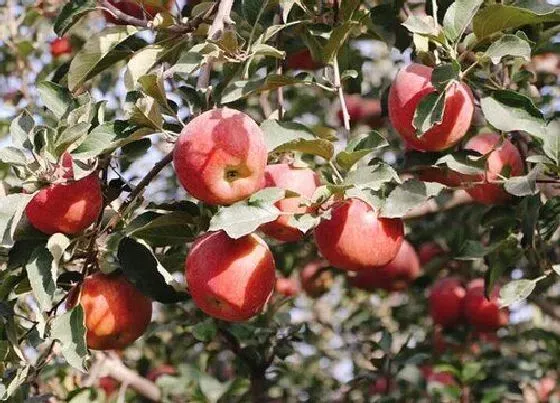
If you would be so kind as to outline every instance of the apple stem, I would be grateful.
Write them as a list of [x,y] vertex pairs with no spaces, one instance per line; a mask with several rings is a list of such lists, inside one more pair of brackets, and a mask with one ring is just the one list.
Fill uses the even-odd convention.
[[333,61],[334,81],[334,85],[338,92],[339,100],[340,101],[343,118],[344,127],[347,133],[347,135],[350,130],[350,118],[344,96],[343,89],[341,84],[340,71],[337,57],[335,57]]

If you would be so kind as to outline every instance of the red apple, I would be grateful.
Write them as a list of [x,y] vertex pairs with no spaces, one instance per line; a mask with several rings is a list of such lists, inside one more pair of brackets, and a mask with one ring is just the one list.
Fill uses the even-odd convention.
[[404,240],[395,258],[390,261],[387,265],[380,267],[367,270],[362,270],[355,273],[355,276],[349,278],[350,284],[355,287],[371,291],[377,289],[384,289],[390,291],[399,291],[405,289],[420,274],[420,266],[417,254],[414,248],[408,241]]
[[245,321],[263,311],[264,307],[274,288],[276,282],[275,267],[273,256],[265,242],[255,234],[250,234],[238,239],[232,239],[223,231],[206,233],[195,241],[187,258],[185,264],[186,277],[189,291],[196,305],[208,315],[228,321]]
[[430,291],[429,299],[430,309],[430,314],[434,323],[447,327],[455,326],[461,322],[463,318],[463,306],[466,292],[460,280],[454,277],[444,278],[436,282]]
[[242,112],[225,107],[208,111],[193,119],[183,130],[175,146],[173,159],[176,175],[183,186],[194,198],[210,204],[231,204],[246,198],[264,187],[267,158],[267,151],[263,133],[255,121]]
[[441,151],[457,143],[466,133],[470,126],[474,110],[474,104],[472,91],[466,84],[457,82],[451,84],[446,90],[443,116],[442,121],[424,133],[421,137],[417,136],[413,123],[415,111],[421,99],[431,93],[436,91],[432,83],[431,78],[433,69],[420,64],[413,63],[399,71],[390,89],[388,103],[390,121],[395,129],[403,138],[408,146],[419,151]]
[[475,279],[468,284],[464,301],[464,314],[467,320],[476,330],[484,332],[494,331],[502,326],[507,325],[509,318],[508,310],[504,308],[500,308],[498,303],[499,289],[497,286],[493,289],[489,301],[484,294],[484,279]]
[[[144,19],[145,17],[150,20],[154,18],[159,12],[169,11],[174,3],[172,0],[108,0],[109,3],[125,14],[140,19]],[[104,15],[107,22],[126,26],[127,22],[121,20],[108,11],[104,11]]]
[[174,366],[173,366],[169,364],[162,364],[152,369],[146,374],[146,378],[151,381],[154,382],[160,377],[164,375],[168,375],[173,376],[177,374],[177,371]]
[[[74,234],[82,231],[95,222],[101,212],[103,201],[103,197],[99,180],[97,173],[93,173],[77,181],[70,180],[63,183],[54,183],[40,190],[27,205],[25,211],[28,221],[36,228],[44,233],[51,234],[59,232],[69,234]],[[59,169],[63,178],[69,179],[73,177],[72,170],[72,160],[69,154],[65,154],[62,159],[62,163]]]
[[347,270],[354,270],[373,269],[387,264],[396,256],[404,237],[404,226],[402,220],[396,219],[380,218],[377,211],[364,201],[355,198],[335,203],[332,209],[331,218],[322,220],[315,230],[315,242],[322,255],[335,267]]
[[107,376],[103,377],[100,377],[98,381],[99,388],[103,389],[105,393],[105,397],[107,398],[109,397],[115,392],[119,389],[119,382],[112,378]]
[[287,69],[298,70],[316,70],[322,67],[323,64],[314,60],[311,53],[309,49],[305,48],[292,53],[289,53],[286,57],[285,66]]
[[445,386],[450,386],[455,384],[455,379],[452,373],[443,371],[441,372],[434,372],[432,365],[425,365],[419,368],[424,377],[427,382],[437,382],[442,384]]
[[421,266],[423,266],[430,262],[433,259],[437,257],[445,254],[445,250],[441,246],[435,242],[425,242],[419,247],[418,252],[419,261]]
[[64,54],[68,54],[72,53],[72,47],[70,42],[68,38],[66,37],[62,37],[54,40],[50,43],[50,50],[53,57],[55,57],[55,58]]
[[[79,292],[79,302],[84,311],[87,332],[86,336],[88,348],[95,350],[118,350],[123,349],[132,343],[144,333],[151,320],[152,310],[152,302],[137,289],[121,274],[110,274],[96,273],[84,279]],[[77,302],[77,292],[72,290],[68,302],[69,308]]]
[[440,183],[449,187],[455,187],[460,185],[463,181],[464,175],[446,168],[440,167],[428,167],[420,170],[417,174],[419,180],[425,182],[431,182]]
[[393,388],[394,390],[395,383],[391,381],[388,376],[383,376],[378,378],[370,385],[369,392],[370,396],[388,394]]
[[[500,135],[493,133],[480,134],[470,139],[465,146],[465,149],[475,151],[483,155],[489,154],[487,161],[487,166],[485,174],[477,175],[473,175],[469,177],[469,182],[494,181],[499,180],[501,173],[507,172],[509,176],[518,176],[523,174],[524,166],[521,156],[518,150],[509,140],[505,139],[502,141]],[[473,199],[481,203],[488,204],[502,203],[507,201],[512,197],[502,188],[501,184],[491,183],[472,185],[471,187],[466,189]]]
[[331,271],[327,269],[329,265],[325,260],[319,259],[315,259],[305,265],[300,274],[300,281],[303,289],[307,295],[313,298],[317,298],[329,291],[333,283],[333,277]]
[[266,166],[265,175],[266,187],[277,187],[297,193],[302,197],[292,197],[281,200],[276,203],[276,207],[283,213],[274,221],[262,225],[260,229],[267,235],[277,240],[291,242],[301,240],[305,234],[289,223],[292,214],[284,214],[288,213],[301,214],[309,211],[308,207],[302,205],[306,200],[310,200],[317,187],[320,183],[319,178],[313,170],[306,168],[299,168],[293,167],[287,164],[275,164]]
[[300,291],[300,287],[298,281],[294,278],[277,278],[275,286],[275,292],[286,297],[293,297],[297,295]]
[[[367,124],[373,128],[378,128],[382,126],[383,122],[381,115],[381,100],[364,98],[358,95],[347,95],[344,97],[345,102],[350,118],[351,123],[360,122]],[[337,115],[340,123],[343,124],[343,115],[342,110],[338,110]]]

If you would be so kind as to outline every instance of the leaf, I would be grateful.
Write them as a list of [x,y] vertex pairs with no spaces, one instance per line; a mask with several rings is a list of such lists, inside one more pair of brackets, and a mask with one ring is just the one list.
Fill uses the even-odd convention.
[[349,171],[360,159],[369,154],[375,149],[384,147],[388,145],[387,141],[378,131],[374,130],[364,136],[360,136],[350,140],[344,151],[337,154],[335,159],[338,165],[344,170]]
[[384,163],[373,166],[361,167],[353,171],[349,172],[345,179],[343,184],[345,185],[371,189],[375,191],[379,190],[383,184],[395,181],[400,184],[400,179],[396,171],[392,167]]
[[461,67],[459,63],[454,61],[450,63],[443,63],[438,65],[433,69],[432,76],[432,82],[435,88],[440,92],[444,92],[449,82],[454,80],[458,80],[461,71]]
[[128,233],[128,236],[145,240],[153,246],[161,247],[171,245],[181,245],[191,241],[195,238],[196,232],[196,227],[192,228],[195,221],[192,215],[183,211],[175,211],[158,217],[147,223],[147,224]]
[[265,91],[269,91],[284,87],[298,84],[313,85],[313,81],[309,80],[305,80],[285,75],[273,74],[268,74],[265,78],[259,79],[234,81],[225,88],[222,94],[221,103],[230,103],[249,96],[250,95]]
[[437,195],[446,187],[438,183],[426,182],[421,182],[415,179],[410,179],[396,188],[390,193],[381,210],[381,216],[389,218],[402,218],[410,210]]
[[451,42],[455,42],[459,40],[471,22],[479,7],[483,4],[483,0],[455,0],[446,11],[443,22],[443,29],[445,37]]
[[486,159],[477,155],[476,157],[471,151],[464,150],[450,154],[447,154],[439,158],[435,163],[435,165],[445,165],[453,171],[468,175],[475,175],[485,173],[485,167]]
[[511,281],[500,289],[500,293],[499,300],[500,307],[506,307],[523,300],[527,298],[532,292],[536,286],[537,282],[547,277],[546,276],[542,276],[535,279],[523,279]]
[[537,185],[536,181],[538,176],[542,171],[539,166],[538,166],[533,169],[526,175],[522,176],[514,176],[507,179],[504,184],[504,187],[507,192],[516,196],[524,196],[533,195],[538,193]]
[[274,57],[278,59],[285,59],[286,52],[278,49],[273,46],[266,44],[259,44],[255,43],[252,47],[251,45],[250,54],[253,56],[259,56],[257,55],[266,56],[270,56]]
[[52,325],[51,336],[54,339],[59,340],[62,345],[61,353],[66,360],[72,367],[86,373],[87,368],[86,363],[89,356],[86,341],[86,330],[83,308],[78,304],[69,311],[55,318]]
[[527,61],[530,61],[531,51],[530,43],[516,35],[506,34],[499,39],[491,44],[484,54],[487,57],[495,64],[500,63],[503,57],[507,56],[518,57],[522,58]]
[[552,121],[546,126],[543,141],[543,147],[545,154],[553,160],[556,166],[560,165],[560,120],[557,119]]
[[147,96],[137,100],[128,115],[129,121],[137,125],[157,131],[162,130],[164,120],[157,101],[153,97]]
[[52,256],[52,261],[53,269],[56,273],[59,267],[59,264],[63,256],[65,251],[70,245],[70,240],[64,234],[60,233],[54,233],[49,239],[47,243],[47,248]]
[[402,25],[406,27],[411,33],[413,33],[430,36],[439,36],[439,30],[435,27],[432,16],[422,15],[417,15],[411,14],[407,19]]
[[[25,366],[21,368],[17,368],[15,375],[8,383],[3,394],[0,394],[0,399],[5,400],[14,395],[15,392],[19,391],[21,387],[27,379],[30,368],[29,366]],[[0,392],[2,391],[1,388],[2,384],[0,384]]]
[[8,146],[0,149],[0,161],[6,164],[23,166],[27,166],[27,159],[25,153],[19,148]]
[[[71,62],[68,74],[68,85],[70,90],[74,91],[84,82],[93,77],[96,73],[113,64],[114,59],[109,63],[102,63],[105,57],[121,43],[133,35],[139,32],[138,28],[128,25],[123,26],[112,26],[107,28],[103,31],[96,35],[91,36],[79,52],[74,57]],[[117,59],[118,60],[131,52],[123,50]]]
[[50,252],[45,248],[41,246],[36,248],[33,252],[29,262],[27,263],[25,267],[27,274],[33,293],[37,300],[42,311],[46,311],[50,309],[55,291],[56,287],[56,272],[53,268],[53,258]]
[[84,122],[65,128],[57,137],[54,144],[56,157],[62,155],[65,151],[70,150],[76,147],[76,145],[81,143],[87,137],[91,124],[89,123]]
[[147,74],[156,63],[165,49],[159,45],[150,45],[146,47],[134,53],[134,54],[127,63],[127,68],[125,72],[125,86],[128,91],[132,91],[136,88],[138,80],[143,76]]
[[485,117],[491,125],[500,130],[508,132],[518,130],[523,130],[536,137],[543,138],[545,134],[545,129],[546,123],[540,111],[535,106],[529,98],[514,91],[507,90],[494,91],[493,95],[481,98],[480,102],[483,113]]
[[420,100],[414,113],[413,126],[416,130],[417,137],[420,137],[433,127],[436,125],[441,123],[443,118],[445,103],[445,91],[439,94],[433,92],[428,94]]
[[13,120],[10,126],[11,139],[14,146],[19,147],[24,147],[28,149],[32,149],[32,144],[30,140],[31,135],[35,126],[34,120],[28,112],[23,111],[20,115]]
[[544,12],[536,12],[529,9],[509,5],[497,4],[493,4],[485,7],[476,14],[473,20],[473,30],[478,40],[480,40],[492,34],[509,29],[520,27],[524,25],[529,25],[547,22],[556,22],[560,21],[560,15],[557,9]]
[[74,109],[77,105],[70,92],[68,89],[56,83],[48,81],[43,81],[37,84],[37,89],[45,107],[52,111],[56,118],[61,119],[66,115],[69,109]]
[[27,204],[33,196],[33,194],[23,194],[11,194],[4,196],[0,196],[0,244],[3,240],[10,239],[13,237],[16,227],[20,220]]
[[328,160],[331,158],[334,152],[334,147],[332,143],[325,139],[315,137],[305,126],[297,123],[289,122],[283,122],[275,120],[265,120],[260,126],[265,134],[265,139],[268,152],[281,152],[296,151],[320,156]]
[[557,275],[560,276],[560,265],[553,265],[552,268]]
[[79,21],[82,16],[89,12],[97,10],[97,0],[73,0],[66,3],[58,15],[54,22],[53,28],[55,33],[59,36],[63,35],[75,24]]
[[194,325],[192,329],[192,333],[195,338],[196,339],[203,342],[210,342],[216,337],[218,329],[214,321],[210,318],[205,320]]
[[487,255],[491,250],[491,249],[484,246],[482,244],[480,241],[471,240],[467,240],[467,241],[463,243],[459,252],[455,258],[459,260],[475,260],[480,259]]
[[174,303],[187,300],[188,296],[186,293],[177,291],[169,284],[173,282],[173,277],[162,267],[150,249],[140,242],[130,237],[125,237],[119,243],[117,255],[122,270],[125,275],[142,293],[156,301],[163,303]]
[[236,239],[240,238],[257,230],[261,224],[273,221],[278,218],[280,211],[271,203],[253,203],[251,204],[247,201],[241,201],[226,207],[222,207],[212,218],[210,224],[209,231],[215,231],[224,230],[231,238]]
[[340,25],[335,27],[329,37],[329,38],[322,51],[322,61],[326,64],[332,63],[337,56],[339,51],[342,46],[346,41],[351,31],[352,25],[356,23],[348,21]]

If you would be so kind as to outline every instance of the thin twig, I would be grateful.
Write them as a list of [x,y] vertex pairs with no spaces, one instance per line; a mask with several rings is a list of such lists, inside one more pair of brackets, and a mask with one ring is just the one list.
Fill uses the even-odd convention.
[[339,99],[341,106],[344,126],[347,136],[350,131],[350,116],[348,112],[347,106],[345,101],[343,89],[341,84],[340,71],[338,62],[338,58],[337,60],[336,56],[333,62],[334,78],[334,84],[333,82],[335,88],[338,92]]

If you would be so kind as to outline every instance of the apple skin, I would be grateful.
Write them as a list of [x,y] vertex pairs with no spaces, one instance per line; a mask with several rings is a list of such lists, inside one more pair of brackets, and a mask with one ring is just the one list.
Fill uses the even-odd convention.
[[28,221],[37,229],[47,234],[52,234],[56,233],[75,234],[85,229],[95,222],[101,212],[103,201],[103,197],[99,180],[97,173],[93,173],[77,181],[70,181],[63,183],[52,184],[40,190],[27,205],[25,211]]
[[315,242],[322,255],[335,267],[346,270],[357,270],[372,269],[385,265],[396,256],[404,238],[404,226],[402,220],[398,219],[378,218],[378,212],[365,202],[355,198],[335,203],[332,209],[331,218],[322,220],[315,230]]
[[305,48],[289,54],[286,56],[285,66],[287,69],[296,70],[316,70],[322,67],[323,64],[314,60],[311,53],[309,49]]
[[404,240],[401,245],[397,255],[387,265],[369,270],[364,270],[356,272],[355,276],[349,278],[350,284],[355,287],[370,291],[378,289],[383,289],[389,291],[398,291],[406,289],[413,280],[418,277],[420,270],[420,263],[416,252],[414,248],[408,241]]
[[65,54],[69,54],[72,53],[72,47],[70,41],[67,37],[62,37],[54,40],[50,43],[50,47],[51,55],[55,58]]
[[[472,150],[484,155],[490,154],[487,161],[487,169],[485,174],[477,175],[469,175],[469,181],[479,182],[485,180],[491,181],[500,179],[500,173],[507,168],[510,176],[518,176],[523,174],[524,166],[521,156],[518,150],[510,141],[506,139],[500,144],[501,138],[498,134],[492,133],[486,133],[477,135],[468,141],[464,148],[468,150]],[[466,190],[474,200],[484,204],[497,204],[506,202],[511,199],[511,195],[506,192],[500,184],[490,183],[472,185]]]
[[393,390],[395,386],[395,382],[390,380],[389,376],[381,376],[375,380],[371,385],[370,383],[369,392],[370,396],[381,395],[385,394]]
[[[316,189],[320,184],[319,176],[312,170],[307,168],[299,168],[293,167],[288,164],[275,164],[266,166],[265,175],[266,187],[277,187],[300,194],[303,197],[298,197],[286,198],[275,203],[276,207],[283,213],[289,213],[300,214],[308,212],[309,208],[300,205],[307,200],[311,199]],[[263,224],[260,228],[266,235],[280,241],[290,242],[299,241],[304,237],[304,233],[290,224],[289,222],[292,215],[288,214],[282,214],[274,221]]]
[[[145,10],[146,17],[151,20],[160,12],[169,11],[173,5],[173,0],[108,0],[110,4],[114,6],[122,12],[132,17],[139,19],[144,19],[144,12]],[[119,25],[127,25],[127,22],[120,20],[108,11],[104,11],[104,15],[107,22]]]
[[423,169],[417,173],[417,176],[420,181],[427,182],[433,182],[442,184],[451,187],[455,187],[460,185],[463,181],[465,176],[460,173],[446,168],[440,167],[430,167]]
[[299,294],[300,288],[298,281],[294,278],[277,278],[275,286],[275,292],[286,297],[293,297]]
[[250,234],[238,239],[232,239],[223,231],[208,233],[198,238],[193,245],[185,263],[185,275],[190,293],[196,305],[208,315],[224,320],[234,322],[245,321],[262,312],[265,305],[275,287],[276,280],[274,259],[272,254],[265,242],[255,234]]
[[418,256],[421,266],[424,266],[435,258],[442,255],[446,253],[444,249],[440,245],[435,242],[424,242],[418,249]]
[[[381,104],[380,99],[372,99],[364,98],[358,95],[348,95],[344,96],[345,102],[350,118],[350,123],[361,122],[366,124],[373,128],[380,128],[383,124]],[[341,108],[337,113],[338,120],[342,125],[343,121],[343,114]]]
[[509,318],[509,314],[507,309],[499,307],[498,299],[499,295],[499,287],[495,287],[491,294],[490,300],[486,299],[484,292],[484,280],[480,278],[471,281],[467,287],[464,302],[464,314],[467,321],[479,332],[489,332],[494,331],[503,326],[507,325]]
[[[137,289],[121,274],[104,274],[99,272],[85,278],[79,291],[79,304],[83,307],[87,331],[86,336],[88,348],[94,350],[121,350],[131,344],[143,334],[151,321],[152,309],[152,301]],[[74,288],[69,296],[67,306],[72,307],[77,301],[78,288]]]
[[302,288],[307,295],[312,298],[317,298],[329,291],[333,283],[333,277],[331,271],[327,269],[329,265],[328,262],[322,259],[315,259],[306,264],[300,273],[300,280]]
[[100,377],[98,381],[99,388],[103,389],[105,393],[105,397],[107,398],[109,397],[119,389],[119,382],[115,380],[115,379],[108,376],[103,376],[105,377]]
[[208,111],[196,117],[183,129],[174,149],[173,160],[176,174],[183,187],[195,198],[209,204],[219,204],[228,205],[246,198],[264,187],[267,158],[267,151],[263,133],[255,121],[242,112],[225,107]]
[[466,84],[457,82],[450,85],[446,91],[444,112],[442,122],[436,125],[426,132],[421,137],[417,137],[416,132],[412,124],[416,108],[422,98],[435,91],[431,78],[433,69],[417,63],[413,63],[400,70],[390,88],[388,101],[389,117],[394,128],[403,138],[408,147],[421,151],[440,151],[448,148],[455,144],[465,135],[471,124],[474,110],[474,98],[471,90]]
[[433,286],[430,291],[429,298],[430,314],[434,323],[446,327],[451,327],[460,323],[463,319],[463,311],[466,292],[460,280],[454,277],[449,277],[438,280]]

